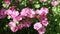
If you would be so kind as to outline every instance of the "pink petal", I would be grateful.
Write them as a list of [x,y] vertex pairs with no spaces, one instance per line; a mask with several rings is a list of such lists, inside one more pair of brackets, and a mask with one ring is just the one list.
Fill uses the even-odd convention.
[[41,27],[38,31],[39,34],[44,34],[46,30],[45,29],[44,27]]
[[9,27],[16,27],[16,23],[14,22],[9,22],[8,26],[9,24]]
[[51,2],[52,6],[54,6],[58,5],[58,2],[54,0],[54,1]]
[[19,24],[18,27],[18,29],[22,29],[24,26],[24,24]]
[[25,20],[21,23],[24,24],[24,27],[30,27],[31,23],[29,20]]
[[18,27],[12,27],[10,28],[12,32],[14,32],[18,31]]
[[11,15],[12,18],[14,18],[19,15],[19,12],[17,11],[13,11]]
[[42,25],[40,22],[38,22],[34,24],[34,29],[38,30],[39,29],[43,26]]
[[5,11],[5,14],[10,15],[12,14],[12,11],[8,9],[8,10]]
[[15,16],[17,17],[13,18],[13,21],[16,22],[22,20],[22,16]]

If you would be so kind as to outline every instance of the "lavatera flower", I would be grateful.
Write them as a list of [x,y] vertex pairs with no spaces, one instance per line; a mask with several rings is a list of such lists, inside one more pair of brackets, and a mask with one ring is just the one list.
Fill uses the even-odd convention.
[[40,15],[44,15],[42,14],[47,15],[48,11],[49,12],[48,8],[44,7],[43,6],[40,10],[36,10],[36,12],[35,13]]
[[21,16],[26,16],[30,18],[33,18],[35,15],[35,13],[33,9],[27,8],[26,8],[22,9],[22,11],[20,13]]
[[55,7],[56,6],[59,4],[58,1],[54,0],[51,2],[51,5]]
[[43,25],[39,22],[38,22],[34,24],[34,29],[39,30],[42,26]]
[[14,32],[18,31],[18,27],[17,27],[15,22],[9,22],[8,26],[9,26],[12,32]]
[[44,34],[46,31],[45,27],[43,25],[38,31],[39,34]]

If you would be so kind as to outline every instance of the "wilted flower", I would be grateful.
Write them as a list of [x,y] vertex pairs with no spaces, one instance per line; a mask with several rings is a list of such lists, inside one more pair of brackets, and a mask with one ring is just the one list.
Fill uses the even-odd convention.
[[31,24],[30,20],[23,20],[22,24],[24,24],[24,27],[30,27]]
[[10,10],[15,11],[17,10],[15,10],[16,6],[11,6],[13,7],[9,7]]
[[18,26],[18,30],[19,28],[21,30],[24,26],[24,24],[20,23],[22,24],[18,24],[17,28]]
[[5,12],[6,10],[2,8],[0,11],[0,19],[7,17],[6,16]]

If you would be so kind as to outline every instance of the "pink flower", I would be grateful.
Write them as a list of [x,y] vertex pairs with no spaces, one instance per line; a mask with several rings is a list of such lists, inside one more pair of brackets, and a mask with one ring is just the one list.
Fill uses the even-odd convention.
[[58,5],[58,2],[54,0],[51,2],[52,6],[54,6]]
[[14,22],[9,22],[8,26],[9,24],[9,27],[16,27],[16,23]]
[[42,11],[41,15],[45,14],[46,16],[49,10],[47,9],[49,8],[42,7],[40,10]]
[[22,16],[18,15],[20,16],[16,16],[15,18],[13,18],[14,23],[15,22],[22,20]]
[[12,0],[5,0],[5,3],[8,7],[10,5],[10,1]]
[[28,8],[24,8],[24,10],[23,8],[20,14],[23,16],[26,16],[32,18],[35,16],[35,11],[34,13],[33,9]]
[[23,20],[22,24],[24,24],[24,27],[30,27],[31,24],[30,20]]
[[18,26],[18,30],[19,28],[21,30],[24,26],[24,24],[18,24],[17,28]]
[[49,25],[48,24],[48,21],[46,17],[46,15],[42,15],[41,17],[40,15],[41,19],[40,19],[42,24],[45,26]]
[[48,8],[43,7],[39,10],[36,10],[36,14],[43,15],[44,14],[45,16],[48,12],[49,11]]
[[39,0],[42,2],[46,2],[48,0]]
[[42,26],[43,25],[39,22],[38,22],[34,24],[34,29],[39,30]]
[[16,6],[13,6],[11,7],[8,8],[12,11],[15,11]]
[[19,15],[19,12],[17,11],[13,11],[11,15],[11,18],[14,18]]
[[5,11],[5,14],[10,15],[12,14],[12,11],[9,9]]
[[27,16],[26,10],[27,11],[28,11],[27,8],[26,8],[22,9],[23,10],[19,13],[23,16]]
[[44,12],[40,10],[36,10],[36,14],[42,15],[41,14]]
[[9,22],[9,24],[8,24],[12,32],[16,32],[18,29],[18,27],[17,27],[15,22]]
[[10,28],[12,32],[14,32],[18,31],[18,27],[12,27]]
[[11,18],[14,18],[19,15],[19,12],[15,10],[13,10],[13,11],[9,9],[5,11],[5,14],[9,15]]
[[0,11],[0,19],[7,17],[6,16],[5,12],[6,10],[2,8]]
[[48,21],[46,20],[42,20],[42,24],[45,26],[49,25],[48,24]]
[[30,14],[28,14],[28,17],[33,18],[35,17],[35,13],[33,9],[31,9],[30,12]]
[[38,31],[39,34],[44,34],[46,30],[45,29],[44,27],[41,27]]

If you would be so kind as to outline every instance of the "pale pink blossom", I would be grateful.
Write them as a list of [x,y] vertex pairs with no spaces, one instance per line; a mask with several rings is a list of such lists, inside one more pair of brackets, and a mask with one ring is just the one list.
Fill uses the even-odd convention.
[[36,14],[43,15],[44,14],[45,16],[48,12],[49,11],[48,8],[43,7],[39,10],[36,10]]
[[39,30],[42,26],[43,25],[39,22],[38,22],[34,24],[34,29]]
[[12,32],[16,32],[18,29],[18,27],[17,27],[15,22],[9,22],[9,24],[8,24]]
[[10,28],[12,32],[17,32],[18,31],[18,27],[12,27]]
[[53,0],[51,3],[52,6],[57,6],[58,5],[58,1]]
[[16,27],[16,23],[14,22],[9,22],[8,26],[9,24],[9,27]]
[[33,9],[27,8],[23,8],[25,9],[21,9],[23,10],[19,13],[23,16],[26,16],[32,18],[35,16],[35,13]]
[[6,9],[5,14],[10,15],[16,11],[15,8],[15,6],[10,7],[7,11]]
[[5,14],[9,15],[11,18],[14,18],[19,15],[19,12],[15,10],[13,11],[9,9],[5,11]]
[[9,9],[5,11],[5,14],[10,15],[12,14],[12,11]]
[[26,11],[28,11],[27,8],[25,8],[21,10],[20,15],[25,16],[27,16]]
[[19,12],[17,11],[13,11],[11,15],[12,18],[14,18],[19,15]]
[[[35,13],[33,9],[31,9],[30,12],[30,14],[28,14],[28,17],[32,18],[35,17]],[[29,12],[28,11],[28,13],[29,13]]]
[[13,18],[14,23],[15,22],[22,20],[22,16],[18,15],[20,16],[16,16],[15,18]]
[[43,11],[40,10],[36,10],[36,14],[37,14],[41,15]]
[[39,34],[44,34],[46,31],[45,27],[41,27],[38,31]]
[[16,7],[11,7],[11,8],[5,11],[5,15],[6,13],[9,17],[10,15],[10,19],[11,17],[15,23],[16,22],[20,20],[22,20],[22,16],[19,15],[19,12],[14,9]]
[[49,8],[43,7],[40,9],[42,12],[42,16],[45,12],[45,16],[47,14],[49,10],[47,9]]

